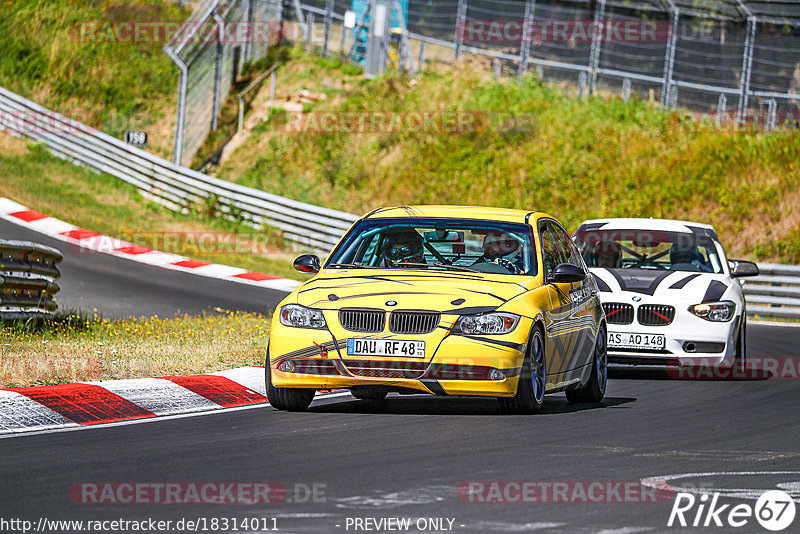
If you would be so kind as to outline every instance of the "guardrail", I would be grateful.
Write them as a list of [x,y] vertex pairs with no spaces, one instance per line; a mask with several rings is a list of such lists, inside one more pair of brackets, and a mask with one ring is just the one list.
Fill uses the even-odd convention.
[[5,129],[14,135],[28,138],[41,142],[55,155],[98,171],[110,174],[135,186],[149,199],[176,210],[186,211],[194,207],[213,205],[217,214],[230,219],[240,218],[253,227],[269,226],[280,230],[288,241],[328,252],[358,217],[354,215],[289,199],[219,179],[175,164],[45,108],[10,91],[0,87],[0,129]]
[[768,316],[786,318],[800,318],[800,266],[776,264],[759,263],[758,265],[761,275],[746,279],[743,288],[747,304],[748,315]]
[[63,260],[63,255],[56,249],[32,242],[11,240],[0,240],[0,319],[8,320],[50,316],[58,308],[53,296],[60,290],[54,281],[60,277],[56,264]]

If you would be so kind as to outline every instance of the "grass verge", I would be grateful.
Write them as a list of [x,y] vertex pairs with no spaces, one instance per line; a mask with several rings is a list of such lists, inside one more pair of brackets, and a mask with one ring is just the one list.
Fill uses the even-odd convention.
[[269,327],[269,318],[258,314],[218,310],[219,313],[163,319],[155,317],[110,321],[80,312],[60,312],[52,319],[37,323],[20,321],[3,324],[0,334],[0,387],[32,386],[79,381],[196,374],[249,365],[263,365]]

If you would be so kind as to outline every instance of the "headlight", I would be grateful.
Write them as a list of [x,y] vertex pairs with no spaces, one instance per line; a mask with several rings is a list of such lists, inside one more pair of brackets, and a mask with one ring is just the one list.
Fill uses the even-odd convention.
[[280,323],[286,326],[301,328],[326,329],[326,323],[322,311],[313,309],[298,305],[286,305],[281,308],[280,313]]
[[716,322],[726,322],[734,317],[736,306],[732,301],[723,301],[721,302],[714,302],[698,304],[689,307],[688,310],[695,315],[709,321]]
[[491,313],[480,315],[468,315],[460,317],[456,323],[454,329],[454,333],[489,335],[507,334],[513,331],[519,321],[519,316],[507,313]]

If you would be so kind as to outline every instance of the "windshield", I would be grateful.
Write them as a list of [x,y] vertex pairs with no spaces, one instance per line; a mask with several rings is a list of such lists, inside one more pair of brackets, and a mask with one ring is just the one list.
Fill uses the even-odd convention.
[[718,273],[723,273],[722,265],[712,238],[700,233],[655,231],[653,230],[586,230],[578,229],[574,238],[588,267],[597,267],[626,269],[633,268]]
[[352,229],[331,255],[326,267],[348,267],[402,269],[436,269],[469,271],[500,274],[535,275],[537,269],[531,228],[527,225],[481,220],[432,218],[380,218],[364,220]]

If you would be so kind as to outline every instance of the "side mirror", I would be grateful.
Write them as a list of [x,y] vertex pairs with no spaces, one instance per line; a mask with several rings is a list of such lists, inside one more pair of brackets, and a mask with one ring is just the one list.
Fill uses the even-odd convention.
[[750,277],[759,275],[760,272],[758,266],[753,262],[741,260],[729,260],[729,265],[732,276],[737,278],[744,277]]
[[306,254],[300,256],[294,260],[293,265],[296,270],[302,273],[315,274],[319,272],[320,268],[320,259],[316,255],[310,254]]
[[586,274],[582,268],[569,264],[560,264],[555,269],[549,281],[557,283],[570,283],[579,282],[585,279]]

